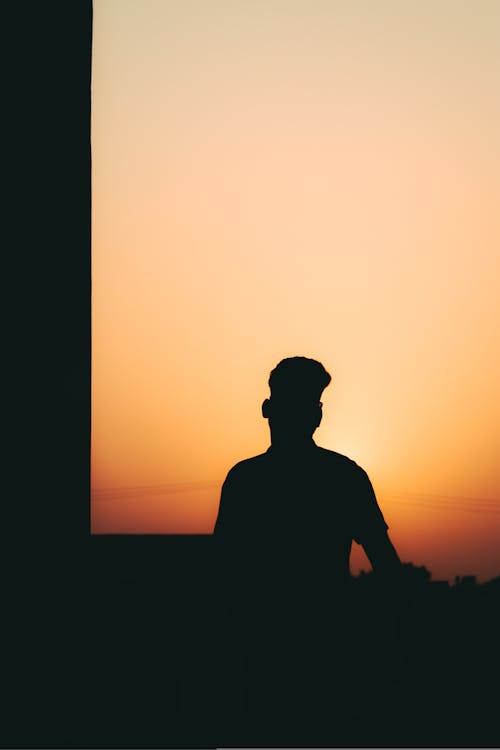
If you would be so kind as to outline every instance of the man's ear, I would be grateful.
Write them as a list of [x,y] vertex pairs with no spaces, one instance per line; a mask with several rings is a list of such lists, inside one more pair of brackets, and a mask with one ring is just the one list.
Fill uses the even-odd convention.
[[318,408],[318,413],[316,421],[316,425],[315,429],[317,429],[321,423],[323,415],[322,410],[321,408]]
[[270,417],[271,409],[271,403],[269,399],[265,399],[262,404],[262,416],[267,419]]

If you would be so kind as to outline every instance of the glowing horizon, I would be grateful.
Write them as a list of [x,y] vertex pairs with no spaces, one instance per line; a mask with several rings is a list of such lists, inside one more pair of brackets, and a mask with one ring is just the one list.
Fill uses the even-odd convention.
[[[318,444],[349,456],[368,471],[401,557],[429,568],[436,578],[475,573],[481,581],[499,574],[500,498],[499,434],[500,320],[500,140],[499,69],[495,30],[500,20],[500,5],[486,1],[471,5],[379,2],[325,3],[320,0],[272,0],[267,4],[96,0],[94,7],[92,103],[93,216],[92,533],[209,533],[217,511],[218,485],[234,462],[265,450],[269,443],[267,424],[259,414],[270,370],[285,356],[304,355],[321,360],[334,379],[324,394],[324,420],[314,438]],[[150,496],[128,492],[109,500],[113,488],[163,488]],[[353,569],[364,561],[355,551]]]

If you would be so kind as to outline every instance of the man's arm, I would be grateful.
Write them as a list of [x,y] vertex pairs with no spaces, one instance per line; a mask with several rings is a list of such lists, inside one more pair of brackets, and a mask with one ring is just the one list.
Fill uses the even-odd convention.
[[368,476],[364,470],[359,469],[356,476],[356,497],[354,525],[355,531],[354,539],[362,546],[382,587],[391,598],[400,593],[403,567],[398,554],[387,533],[388,527],[379,506],[371,483]]
[[218,513],[213,533],[215,538],[220,541],[225,541],[228,534],[228,526],[229,528],[229,536],[231,533],[231,515],[234,511],[233,505],[234,503],[232,496],[233,492],[232,469],[228,474],[223,484],[221,491]]
[[401,571],[401,562],[397,552],[388,535],[387,531],[381,531],[368,535],[363,541],[363,547],[375,573],[379,576],[385,578],[398,578]]
[[222,486],[218,513],[213,533],[217,557],[226,560],[236,557],[240,538],[242,493],[238,464],[229,471]]
[[379,531],[378,533],[368,536],[363,542],[363,547],[374,571],[379,589],[387,605],[395,618],[394,625],[400,630],[400,639],[408,629],[411,605],[404,579],[404,568],[396,550],[388,536],[387,531]]

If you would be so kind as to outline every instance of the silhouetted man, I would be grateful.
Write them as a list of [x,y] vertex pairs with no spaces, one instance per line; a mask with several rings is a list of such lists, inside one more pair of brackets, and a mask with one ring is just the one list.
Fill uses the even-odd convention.
[[309,745],[317,736],[334,738],[340,725],[346,691],[350,628],[349,587],[349,558],[353,539],[362,545],[375,571],[389,577],[398,572],[401,564],[387,533],[387,527],[366,472],[353,461],[340,454],[317,446],[312,437],[322,418],[321,394],[332,379],[320,362],[303,357],[293,357],[282,360],[269,377],[270,397],[262,403],[262,414],[269,422],[272,444],[265,453],[240,462],[230,470],[223,485],[219,512],[214,532],[226,591],[238,617],[247,656],[250,716],[266,733],[263,739],[286,741],[295,736]]

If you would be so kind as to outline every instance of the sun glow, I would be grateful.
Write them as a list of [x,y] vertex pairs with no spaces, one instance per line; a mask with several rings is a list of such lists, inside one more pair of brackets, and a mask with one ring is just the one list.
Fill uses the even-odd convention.
[[[496,452],[500,421],[499,287],[500,111],[498,104],[498,4],[439,6],[372,4],[306,2],[257,4],[237,2],[220,6],[193,0],[185,3],[95,1],[92,97],[93,196],[92,525],[93,533],[210,532],[217,511],[218,489],[203,483],[220,483],[233,462],[267,449],[270,437],[260,411],[269,372],[282,357],[300,354],[321,360],[334,378],[324,395],[324,421],[317,433],[317,443],[350,456],[367,470],[402,548],[438,571],[467,565],[480,575],[493,575],[500,566],[489,541],[494,529],[499,534],[500,473]],[[384,497],[385,487],[425,497],[479,497],[489,501],[480,513],[422,502],[420,508]],[[105,499],[105,493],[146,487],[141,493]]]

